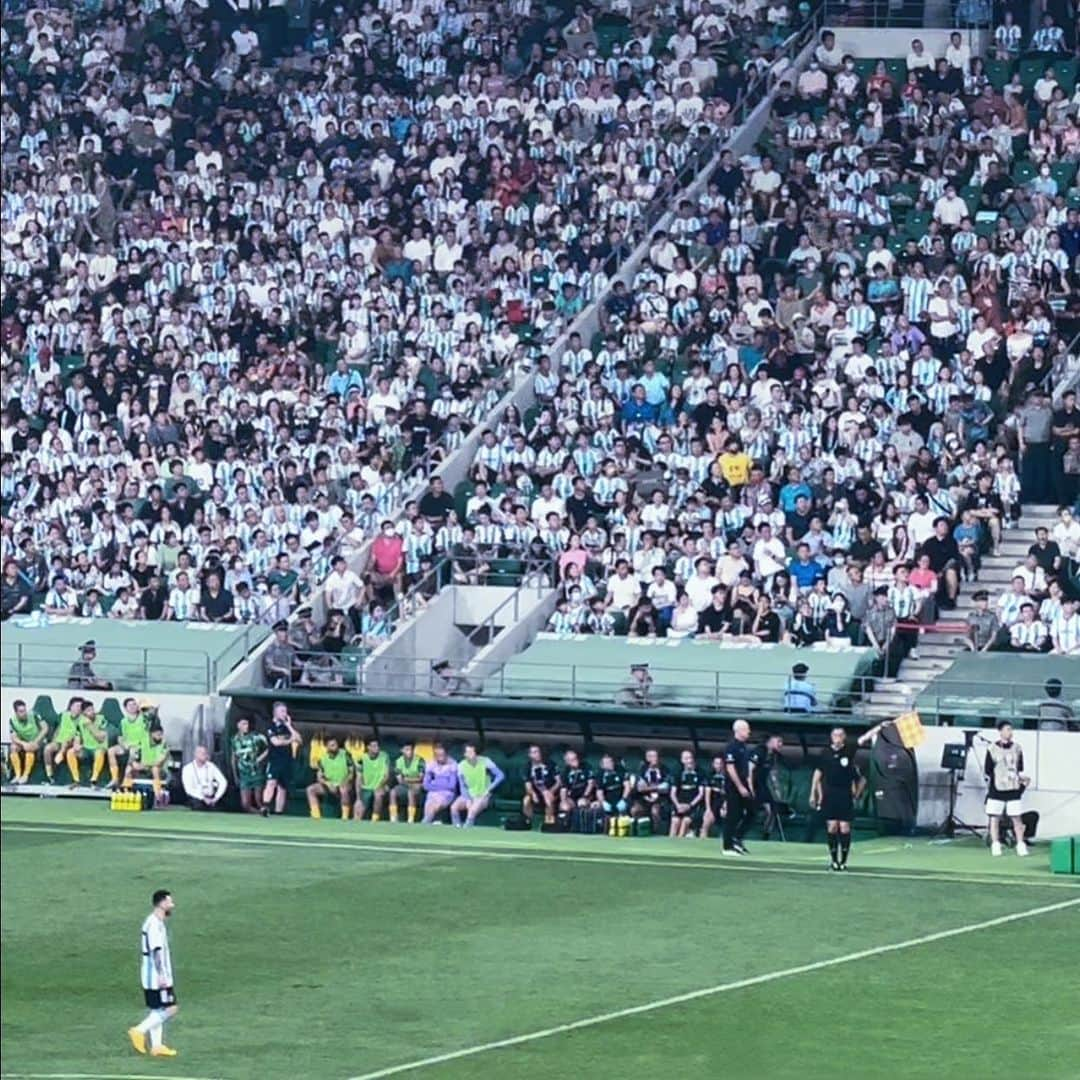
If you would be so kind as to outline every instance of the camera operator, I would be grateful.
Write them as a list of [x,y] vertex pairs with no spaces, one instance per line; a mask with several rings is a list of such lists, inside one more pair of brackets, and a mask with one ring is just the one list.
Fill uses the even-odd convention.
[[1014,741],[1012,724],[1002,719],[998,724],[999,739],[988,746],[984,762],[984,769],[989,785],[986,801],[992,856],[1002,856],[1000,833],[1001,818],[1007,816],[1012,819],[1016,840],[1016,854],[1021,857],[1030,854],[1025,839],[1022,806],[1023,791],[1031,781],[1023,773],[1023,749]]

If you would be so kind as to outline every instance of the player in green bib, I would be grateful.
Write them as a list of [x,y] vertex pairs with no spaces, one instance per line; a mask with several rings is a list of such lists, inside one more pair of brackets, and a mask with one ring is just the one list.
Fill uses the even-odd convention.
[[46,775],[46,783],[53,783],[57,766],[63,761],[67,762],[70,768],[74,761],[73,779],[77,774],[78,769],[77,760],[72,751],[79,738],[79,719],[83,706],[83,698],[74,696],[69,702],[66,710],[61,713],[51,739],[44,748],[44,764]]
[[122,704],[121,729],[117,742],[107,750],[110,784],[113,789],[119,789],[123,772],[122,763],[133,757],[137,758],[150,741],[150,705],[146,701],[142,705],[134,698],[126,698]]
[[27,782],[33,771],[38,753],[48,740],[48,724],[35,713],[29,711],[25,701],[18,699],[13,702],[13,713],[9,721],[10,733],[9,761],[12,769],[12,781],[16,784],[23,784]]
[[93,703],[89,701],[84,701],[83,709],[79,717],[79,736],[73,751],[75,758],[72,774],[75,784],[80,782],[79,770],[80,760],[88,758],[92,760],[91,785],[96,785],[105,767],[108,744],[108,731],[103,719],[97,715]]
[[377,738],[371,738],[368,742],[357,763],[356,780],[356,798],[354,816],[359,822],[369,811],[373,822],[381,820],[384,805],[390,784],[390,764],[388,755],[381,749]]
[[[505,773],[489,758],[479,754],[475,743],[465,743],[463,758],[458,764],[459,789],[460,793],[451,805],[451,822],[456,827],[472,827],[479,816],[489,805],[493,792],[505,780]],[[463,812],[466,816],[463,823],[461,816]]]
[[239,790],[243,809],[248,812],[259,813],[261,808],[261,792],[265,784],[265,763],[269,754],[269,744],[265,736],[251,730],[251,720],[247,717],[241,717],[237,722],[237,728],[231,742],[231,761],[233,774]]
[[350,817],[350,809],[353,786],[353,764],[348,752],[342,749],[337,739],[332,737],[326,741],[324,752],[319,761],[316,780],[305,789],[311,818],[322,818],[320,800],[322,796],[336,795],[340,801],[341,817],[346,820]]
[[422,782],[426,764],[424,759],[416,753],[414,743],[408,742],[402,745],[401,754],[396,758],[393,768],[393,778],[395,782],[388,792],[389,818],[391,822],[398,822],[401,798],[405,798],[407,805],[407,821],[411,824],[415,822],[422,797]]
[[164,732],[160,727],[151,732],[150,739],[137,757],[130,758],[126,770],[123,784],[124,788],[132,788],[137,778],[148,774],[151,778],[156,802],[160,802],[168,779],[170,751],[164,740]]

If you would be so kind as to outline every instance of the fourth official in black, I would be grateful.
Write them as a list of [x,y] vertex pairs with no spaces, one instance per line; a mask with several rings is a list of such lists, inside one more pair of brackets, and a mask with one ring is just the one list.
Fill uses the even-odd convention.
[[812,809],[820,811],[826,821],[831,868],[835,871],[846,870],[851,841],[851,823],[854,817],[854,804],[863,791],[866,781],[855,764],[853,748],[848,747],[845,729],[836,726],[830,733],[830,746],[819,759],[812,778],[810,803]]

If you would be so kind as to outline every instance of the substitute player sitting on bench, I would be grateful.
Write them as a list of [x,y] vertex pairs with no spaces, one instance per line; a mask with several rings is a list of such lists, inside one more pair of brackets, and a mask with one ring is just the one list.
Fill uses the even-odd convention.
[[329,737],[325,745],[325,750],[318,762],[316,780],[306,788],[306,794],[310,816],[314,818],[322,818],[320,799],[325,796],[333,796],[339,800],[341,817],[347,820],[350,816],[352,797],[354,772],[352,760],[348,752],[341,748],[337,738]]

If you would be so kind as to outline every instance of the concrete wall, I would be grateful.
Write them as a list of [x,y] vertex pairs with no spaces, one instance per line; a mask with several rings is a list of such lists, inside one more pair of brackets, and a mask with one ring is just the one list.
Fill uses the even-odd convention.
[[544,609],[539,618],[542,625],[553,605],[553,589],[524,587],[451,586],[440,591],[417,617],[404,625],[365,662],[363,669],[364,688],[372,692],[425,692],[431,687],[430,666],[436,660],[448,660],[461,671],[485,649],[468,639],[468,632],[493,617],[497,640],[506,632],[516,632],[519,625],[530,626],[536,621],[529,616],[537,609]]
[[[834,31],[840,50],[859,58],[903,58],[907,56],[912,38],[919,38],[923,43],[927,52],[934,57],[942,57],[950,38],[951,30],[923,28],[873,29],[842,26],[825,27]],[[965,42],[969,45],[972,55],[985,55],[990,39],[989,32],[981,30],[961,30]]]
[[[1080,834],[1080,734],[1064,732],[1018,731],[1015,736],[1024,753],[1025,773],[1033,780],[1024,797],[1024,810],[1037,810],[1040,814],[1039,838]],[[927,737],[916,752],[919,775],[918,826],[932,827],[940,823],[948,813],[949,773],[940,767],[942,750],[946,744],[964,742],[963,728],[926,728]],[[956,812],[960,820],[971,825],[985,826],[986,822],[984,803],[987,787],[982,771],[986,745],[977,738],[967,761],[966,771],[959,781]],[[978,731],[980,738],[996,737],[992,731]]]

